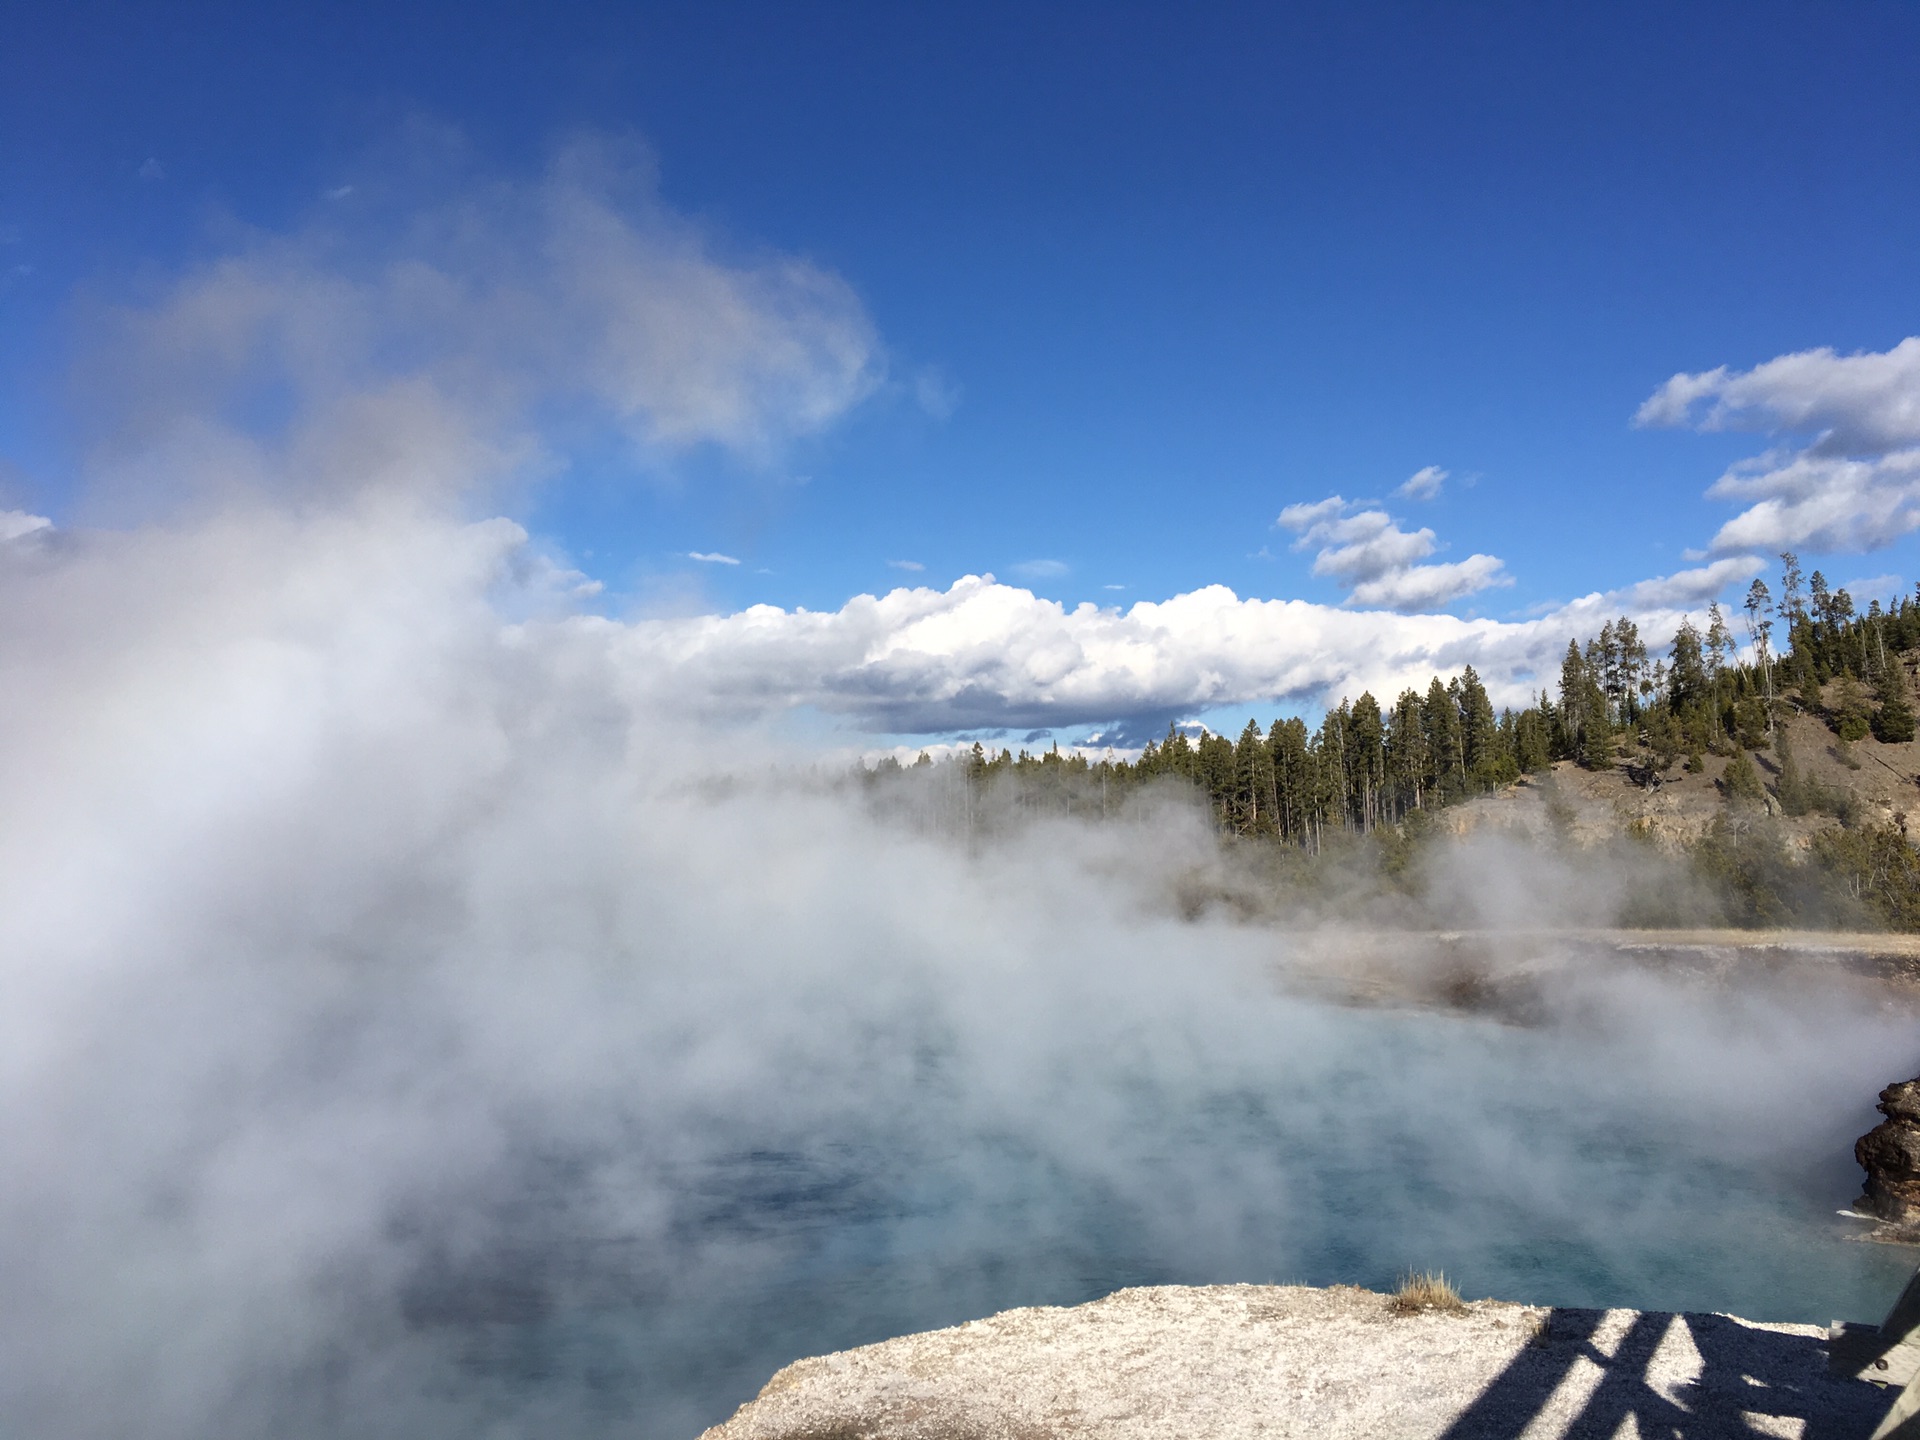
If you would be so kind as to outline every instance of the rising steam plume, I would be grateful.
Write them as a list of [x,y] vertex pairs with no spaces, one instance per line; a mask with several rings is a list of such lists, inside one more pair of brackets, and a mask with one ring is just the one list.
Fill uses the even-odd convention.
[[[871,324],[843,284],[794,260],[723,260],[603,151],[583,150],[534,185],[477,185],[410,220],[372,260],[321,231],[260,244],[192,274],[152,307],[97,316],[90,522],[21,528],[0,547],[0,1411],[23,1436],[692,1434],[798,1352],[1020,1299],[1072,1298],[1135,1254],[1140,1278],[1380,1280],[1414,1262],[1513,1288],[1550,1244],[1590,1257],[1595,1287],[1645,1283],[1644,1303],[1766,1303],[1674,1241],[1719,1186],[1734,1224],[1772,1223],[1737,1187],[1756,1172],[1823,1194],[1880,1083],[1911,1066],[1906,1026],[1842,996],[1735,997],[1631,975],[1567,984],[1545,1029],[1340,1009],[1288,996],[1274,976],[1290,932],[1161,906],[1153,877],[1215,863],[1211,836],[1176,810],[1147,826],[1030,825],[973,850],[893,825],[834,793],[781,780],[772,740],[690,726],[623,645],[620,623],[573,613],[580,580],[486,510],[552,461],[556,394],[622,433],[641,466],[684,446],[719,445],[750,459],[827,423],[871,390],[883,369]],[[1491,924],[1526,897],[1593,890],[1552,856],[1484,850],[1453,875]],[[1632,1160],[1647,1149],[1688,1155],[1691,1169]]]

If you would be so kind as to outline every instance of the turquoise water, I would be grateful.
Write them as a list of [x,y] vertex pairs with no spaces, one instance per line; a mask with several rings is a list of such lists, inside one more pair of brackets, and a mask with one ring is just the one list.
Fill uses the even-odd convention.
[[1408,1268],[1444,1268],[1466,1294],[1558,1305],[1720,1310],[1772,1320],[1878,1319],[1919,1257],[1913,1251],[1849,1242],[1860,1227],[1833,1215],[1858,1192],[1850,1142],[1869,1123],[1876,1077],[1905,1042],[1903,1027],[1861,1029],[1847,1056],[1709,1024],[1679,1037],[1711,1052],[1710,1097],[1697,1076],[1632,1072],[1650,1053],[1632,1037],[1515,1029],[1446,1017],[1339,1011],[1317,1016],[1314,1046],[1277,1040],[1268,1063],[1239,1067],[1234,1085],[1203,1074],[1172,1084],[1143,1073],[1066,1104],[1071,1124],[986,1125],[938,1076],[885,1112],[796,1136],[763,1124],[761,1144],[719,1149],[649,1173],[654,1217],[643,1234],[607,1224],[595,1157],[576,1156],[495,1216],[495,1246],[413,1286],[410,1319],[426,1384],[453,1411],[479,1410],[510,1433],[690,1436],[725,1417],[789,1360],[1026,1305],[1078,1303],[1133,1284],[1254,1282],[1389,1286]]

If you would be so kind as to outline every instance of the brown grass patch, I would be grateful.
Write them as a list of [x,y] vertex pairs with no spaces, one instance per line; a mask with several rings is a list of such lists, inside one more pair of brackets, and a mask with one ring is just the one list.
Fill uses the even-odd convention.
[[1397,1291],[1389,1299],[1389,1307],[1395,1314],[1408,1315],[1426,1312],[1465,1313],[1466,1307],[1458,1292],[1442,1271],[1428,1271],[1417,1273],[1409,1272],[1403,1279]]

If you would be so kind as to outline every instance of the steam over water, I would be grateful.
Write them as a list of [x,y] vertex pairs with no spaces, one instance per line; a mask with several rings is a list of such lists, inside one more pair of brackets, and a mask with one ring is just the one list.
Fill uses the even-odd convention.
[[[1911,1025],[1846,993],[1723,990],[1620,971],[1556,981],[1541,1028],[1289,998],[1276,978],[1287,928],[1180,920],[1162,900],[1166,874],[1209,863],[1211,840],[1190,816],[1075,830],[1041,823],[970,853],[777,775],[761,742],[674,725],[620,660],[618,625],[500,617],[539,609],[512,529],[371,504],[298,520],[273,510],[117,535],[66,537],[8,553],[0,935],[6,1164],[0,1168],[0,1400],[23,1435],[686,1435],[726,1414],[787,1359],[1020,1304],[1075,1302],[1132,1282],[1389,1282],[1403,1268],[1445,1266],[1469,1292],[1540,1301],[1724,1308],[1770,1318],[1875,1317],[1898,1281],[1902,1255],[1840,1241],[1832,1212],[1856,1193],[1849,1148],[1880,1085],[1914,1068]],[[1596,879],[1548,857],[1488,851],[1451,882],[1490,896],[1589,891]]]
[[[1848,991],[1713,988],[1641,974],[1570,970],[1546,989],[1542,1026],[1321,1004],[1285,991],[1289,926],[1178,919],[1166,879],[1216,864],[1213,840],[1190,813],[1084,829],[1038,821],[972,851],[878,817],[805,778],[806,759],[677,695],[645,624],[576,613],[584,582],[474,500],[551,466],[533,417],[603,418],[640,457],[705,445],[759,457],[825,425],[880,383],[877,340],[850,287],[795,261],[721,262],[648,194],[609,200],[590,152],[531,186],[491,186],[393,228],[390,256],[334,234],[269,238],[112,322],[84,372],[92,528],[0,513],[0,906],[0,1412],[10,1433],[45,1438],[685,1436],[724,1416],[788,1359],[1021,1304],[1078,1301],[1133,1282],[1390,1282],[1405,1267],[1445,1267],[1468,1292],[1537,1301],[1725,1308],[1772,1319],[1876,1318],[1904,1257],[1835,1238],[1875,1091],[1916,1068],[1911,1024]],[[1448,923],[1593,923],[1601,862],[1490,848],[1461,854],[1446,880]],[[741,673],[702,672],[744,714],[759,695],[749,645]]]

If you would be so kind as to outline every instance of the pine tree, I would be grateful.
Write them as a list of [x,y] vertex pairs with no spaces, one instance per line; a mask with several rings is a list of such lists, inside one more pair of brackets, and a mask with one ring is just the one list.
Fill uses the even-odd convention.
[[1516,718],[1513,729],[1513,756],[1517,769],[1523,773],[1538,773],[1549,769],[1553,757],[1551,709],[1542,698],[1542,705],[1526,708]]
[[1624,692],[1621,657],[1615,623],[1605,623],[1598,637],[1589,641],[1585,649],[1586,667],[1609,705],[1617,701]]
[[1779,553],[1783,568],[1779,614],[1787,624],[1791,633],[1792,628],[1807,619],[1807,608],[1801,597],[1802,574],[1796,553],[1789,551]]
[[1389,717],[1386,744],[1387,782],[1394,799],[1397,819],[1411,809],[1423,809],[1430,765],[1421,698],[1418,692],[1409,687],[1396,701]]
[[1205,731],[1195,749],[1196,773],[1216,813],[1226,823],[1231,824],[1235,778],[1235,754],[1233,742],[1210,731]]
[[1592,688],[1587,665],[1577,641],[1570,640],[1560,674],[1558,716],[1561,733],[1559,749],[1564,756],[1577,757],[1580,752],[1581,735],[1587,727],[1589,706],[1588,697]]
[[1641,777],[1643,784],[1654,785],[1673,765],[1684,747],[1682,728],[1667,702],[1662,700],[1651,708],[1643,718],[1642,734],[1646,748]]
[[1672,642],[1668,690],[1672,707],[1676,713],[1683,713],[1706,698],[1709,683],[1699,633],[1690,620],[1683,619]]
[[[1613,732],[1605,717],[1603,704],[1597,703],[1593,708],[1598,712],[1582,732],[1580,739],[1580,763],[1589,770],[1602,770],[1612,765],[1618,753]],[[1596,689],[1596,702],[1599,697]]]
[[1765,702],[1765,721],[1769,732],[1772,724],[1773,683],[1770,638],[1772,623],[1767,617],[1771,612],[1771,594],[1763,579],[1756,577],[1749,588],[1745,603],[1749,633],[1753,646]]
[[1463,758],[1470,784],[1480,790],[1491,790],[1504,779],[1497,720],[1487,691],[1472,667],[1468,665],[1460,678],[1460,703]]
[[1709,625],[1705,640],[1707,669],[1710,682],[1717,688],[1725,672],[1732,668],[1736,648],[1717,601],[1709,605]]
[[1347,735],[1350,707],[1344,699],[1338,708],[1327,713],[1317,737],[1318,767],[1321,780],[1320,806],[1328,821],[1337,821],[1342,827],[1350,827],[1352,819],[1351,798],[1352,793],[1351,776],[1347,754]]
[[1276,720],[1270,728],[1268,742],[1276,785],[1277,825],[1283,838],[1304,842],[1307,838],[1313,785],[1310,770],[1308,735],[1304,722],[1295,716]]
[[1384,750],[1385,726],[1378,703],[1370,693],[1363,691],[1349,711],[1348,754],[1354,796],[1358,809],[1357,817],[1363,831],[1371,832],[1381,820],[1380,803],[1384,777]]
[[1851,674],[1843,674],[1837,685],[1834,703],[1832,707],[1831,722],[1836,733],[1843,742],[1855,742],[1866,737],[1871,728],[1871,715],[1865,690]]
[[1775,790],[1782,812],[1790,816],[1804,815],[1811,807],[1811,792],[1791,745],[1787,726],[1783,723],[1775,732],[1774,747],[1779,770]]
[[1264,833],[1274,830],[1273,803],[1274,775],[1271,755],[1256,721],[1249,719],[1234,749],[1233,821],[1242,834]]
[[1726,769],[1721,782],[1724,793],[1731,799],[1747,802],[1759,802],[1764,800],[1764,789],[1761,783],[1758,771],[1745,749],[1738,749]]
[[1429,769],[1428,787],[1442,805],[1462,792],[1465,779],[1464,755],[1461,740],[1457,706],[1438,676],[1432,679],[1422,706],[1422,716],[1426,734]]
[[1913,740],[1916,732],[1915,715],[1907,695],[1907,688],[1898,659],[1889,657],[1878,665],[1875,688],[1878,707],[1872,721],[1873,734],[1884,743],[1903,743]]
[[1647,648],[1640,638],[1637,626],[1629,617],[1621,616],[1614,623],[1616,661],[1610,685],[1619,724],[1630,725],[1636,719],[1646,698],[1654,689],[1656,674],[1650,668]]

